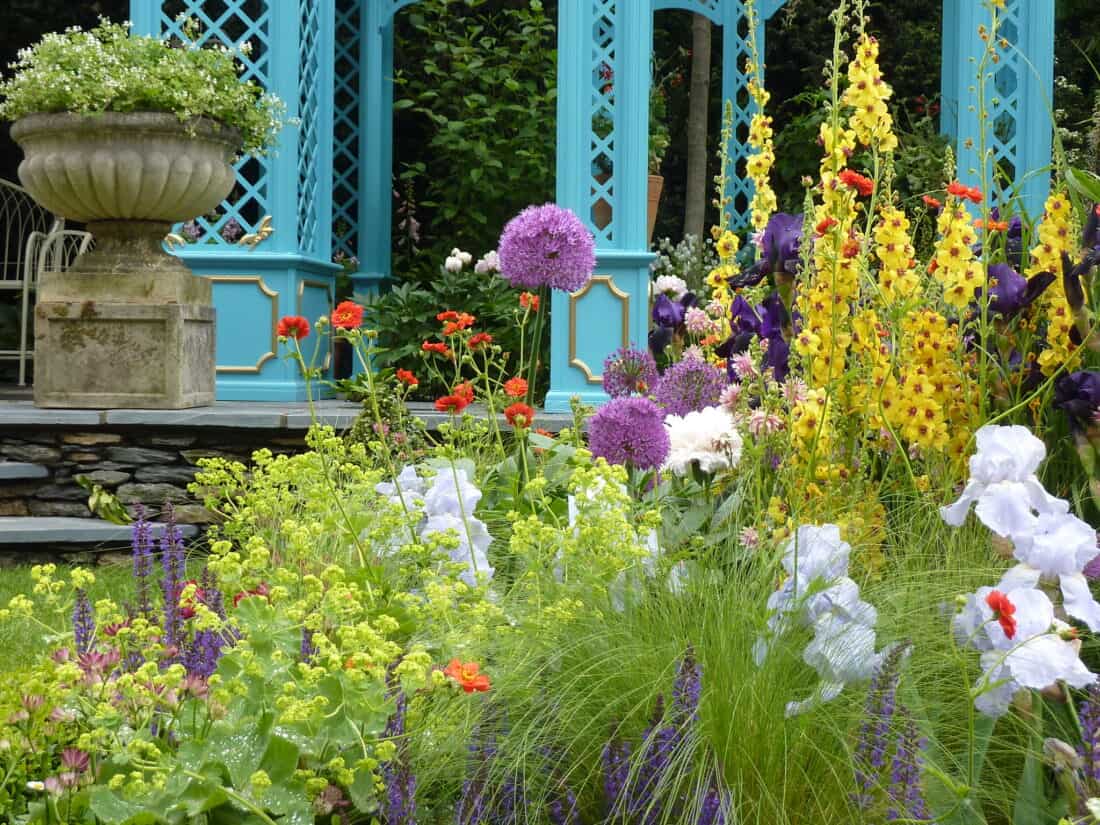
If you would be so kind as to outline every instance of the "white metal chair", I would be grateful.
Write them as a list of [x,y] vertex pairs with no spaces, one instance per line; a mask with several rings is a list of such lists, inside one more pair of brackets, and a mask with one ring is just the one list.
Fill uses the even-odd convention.
[[92,234],[84,231],[59,229],[50,233],[32,232],[28,238],[25,251],[20,334],[19,363],[19,386],[26,386],[26,362],[33,352],[33,347],[28,348],[28,322],[33,305],[30,300],[30,292],[36,288],[41,275],[46,272],[61,272],[71,267],[78,257],[90,248],[94,241]]
[[[35,268],[27,265],[28,239],[34,234],[46,235],[64,228],[64,221],[37,204],[26,191],[16,184],[0,179],[0,293],[11,290],[17,298],[24,287],[28,271],[33,275]],[[0,359],[24,359],[25,347],[13,349],[0,349]]]

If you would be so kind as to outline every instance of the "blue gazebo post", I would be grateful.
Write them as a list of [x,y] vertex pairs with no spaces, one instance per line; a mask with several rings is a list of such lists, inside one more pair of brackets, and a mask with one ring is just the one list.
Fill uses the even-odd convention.
[[[577,0],[559,5],[558,154],[557,201],[583,218],[595,234],[597,265],[593,279],[581,290],[572,294],[553,293],[551,332],[551,386],[545,402],[546,410],[566,411],[573,395],[590,404],[606,400],[601,385],[602,361],[616,348],[633,343],[644,347],[647,336],[649,268],[654,256],[647,248],[647,188],[649,93],[651,81],[652,13],[632,13],[621,0]],[[611,220],[601,230],[592,221],[592,207],[602,198],[611,205]],[[595,179],[594,168],[609,169],[609,177],[601,184]]]
[[[197,242],[176,250],[195,272],[212,280],[217,319],[217,397],[221,400],[302,400],[306,393],[298,366],[281,358],[274,328],[280,315],[302,315],[312,320],[331,311],[337,266],[332,263],[334,0],[222,0],[216,4],[194,0],[131,0],[131,16],[137,32],[188,39],[172,10],[180,8],[203,25],[199,43],[218,42],[232,47],[246,41],[251,47],[243,77],[252,79],[285,101],[291,121],[283,130],[274,153],[264,158],[243,158],[237,165],[238,185],[215,217],[202,217],[196,223],[202,233]],[[222,235],[234,219],[245,233],[256,234],[267,216],[273,232],[253,245],[238,245]],[[325,354],[326,368],[332,356]]]
[[[654,11],[672,9],[701,13],[723,28],[723,97],[735,103],[735,124],[742,138],[747,132],[752,110],[736,108],[736,102],[747,81],[743,69],[750,50],[739,29],[746,12],[742,0],[650,0],[649,13],[637,13],[636,0],[577,0],[559,5],[559,24],[557,201],[583,218],[596,237],[597,265],[593,281],[578,293],[553,295],[551,333],[551,386],[544,406],[551,411],[567,411],[572,396],[597,405],[607,399],[602,390],[602,361],[619,346],[647,346],[651,254],[646,234],[649,103]],[[737,176],[731,186],[735,220],[745,222],[752,188]],[[757,42],[763,43],[764,24],[786,0],[759,0]],[[602,200],[611,206],[611,221],[601,229],[593,221],[593,206]],[[746,154],[745,145],[735,137],[729,153],[740,166]],[[596,177],[597,172],[610,169],[609,177]]]
[[[999,37],[1008,42],[1008,48],[999,48],[999,61],[985,66],[986,152],[987,180],[998,180],[1004,189],[1019,188],[1027,214],[1034,219],[1040,216],[1049,187],[1053,125],[1054,0],[1008,0],[1000,14]],[[958,178],[968,185],[977,186],[981,184],[980,130],[978,70],[986,46],[979,36],[979,26],[990,27],[990,14],[980,0],[944,0],[941,129],[954,140],[958,162]]]

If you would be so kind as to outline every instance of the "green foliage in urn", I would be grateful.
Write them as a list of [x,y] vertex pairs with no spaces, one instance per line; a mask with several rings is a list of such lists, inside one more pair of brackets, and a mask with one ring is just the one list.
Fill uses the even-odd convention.
[[[89,115],[111,112],[164,112],[177,115],[182,122],[204,117],[241,132],[241,152],[261,155],[274,144],[286,112],[283,103],[251,80],[242,80],[237,56],[249,53],[247,42],[237,52],[222,46],[208,48],[131,34],[127,25],[102,20],[96,28],[86,31],[76,27],[46,35],[36,44],[20,51],[13,75],[0,83],[0,118],[14,121],[31,114],[68,112]],[[198,34],[198,24],[188,21],[183,27],[190,37]]]

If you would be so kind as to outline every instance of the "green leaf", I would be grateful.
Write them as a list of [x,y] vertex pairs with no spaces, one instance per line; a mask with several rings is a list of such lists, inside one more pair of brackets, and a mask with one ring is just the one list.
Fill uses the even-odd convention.
[[1069,168],[1066,173],[1066,180],[1068,185],[1084,197],[1093,202],[1100,202],[1100,176],[1087,170],[1075,168]]
[[140,803],[123,799],[104,786],[97,786],[91,791],[90,806],[92,813],[104,822],[116,823],[116,825],[155,825],[168,821]]
[[402,100],[395,101],[392,108],[397,111],[411,108],[416,105],[414,101],[410,99],[400,99]]

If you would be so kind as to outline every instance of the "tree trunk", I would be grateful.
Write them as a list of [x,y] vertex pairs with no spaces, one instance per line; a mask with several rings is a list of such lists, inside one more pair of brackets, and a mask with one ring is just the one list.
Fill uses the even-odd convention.
[[709,185],[707,174],[708,151],[707,142],[711,63],[712,24],[710,20],[702,14],[694,14],[692,24],[692,58],[687,136],[687,172],[685,206],[684,234],[703,236]]

